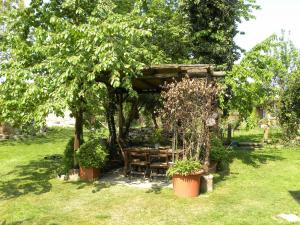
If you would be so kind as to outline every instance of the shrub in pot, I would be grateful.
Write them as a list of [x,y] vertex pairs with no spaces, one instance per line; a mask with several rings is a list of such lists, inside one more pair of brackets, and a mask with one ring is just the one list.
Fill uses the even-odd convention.
[[102,144],[100,144],[100,141],[96,139],[92,139],[80,146],[77,154],[77,158],[80,168],[80,178],[84,180],[94,180],[100,177],[100,168],[102,168],[105,164],[107,157],[107,151],[106,147]]
[[172,177],[173,185],[173,189],[175,194],[180,197],[195,197],[199,195],[200,185],[200,177],[203,172],[201,168],[202,166],[199,160],[191,160],[185,159],[187,160],[178,160],[168,169],[167,174],[168,176]]
[[206,172],[209,163],[210,151],[210,128],[216,124],[216,119],[218,116],[217,110],[214,104],[217,102],[217,96],[219,92],[219,88],[216,83],[208,80],[200,79],[192,79],[185,77],[180,81],[176,81],[165,86],[161,94],[163,105],[160,113],[163,124],[166,128],[172,131],[173,135],[172,145],[173,153],[173,160],[175,157],[175,153],[178,145],[181,145],[183,158],[189,160],[176,161],[174,165],[168,170],[168,175],[173,177],[173,186],[175,193],[180,196],[194,197],[199,194],[200,183],[201,165],[199,160],[201,159],[203,163]]

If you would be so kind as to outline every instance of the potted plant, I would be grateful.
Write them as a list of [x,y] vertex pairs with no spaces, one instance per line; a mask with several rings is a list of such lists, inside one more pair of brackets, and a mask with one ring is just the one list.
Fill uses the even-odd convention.
[[178,160],[168,169],[167,174],[168,176],[172,177],[173,187],[174,192],[177,196],[182,197],[196,197],[199,195],[200,185],[200,177],[203,172],[201,163],[197,160],[193,160],[189,159],[191,160]]
[[[200,183],[200,176],[203,172],[208,173],[208,169],[210,154],[210,127],[215,125],[215,120],[217,116],[216,109],[213,105],[216,100],[218,92],[218,86],[214,83],[207,85],[206,81],[201,79],[192,79],[186,77],[181,80],[165,86],[161,94],[163,105],[161,111],[162,124],[173,133],[172,146],[173,153],[172,158],[175,162],[169,169],[167,174],[173,177],[173,188],[176,195],[187,197],[195,197],[199,195]],[[180,144],[181,152],[181,156],[183,160],[179,158],[177,147]],[[203,167],[200,162],[201,158]]]
[[107,156],[107,151],[105,146],[100,144],[99,140],[95,139],[91,139],[80,147],[77,154],[77,158],[80,168],[80,177],[81,179],[91,181],[99,178],[100,174],[100,168],[102,168],[105,164]]

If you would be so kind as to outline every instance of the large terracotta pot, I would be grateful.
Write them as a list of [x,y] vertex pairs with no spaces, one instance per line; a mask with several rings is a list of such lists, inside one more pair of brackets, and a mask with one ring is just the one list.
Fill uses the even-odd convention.
[[181,175],[174,175],[172,179],[173,181],[173,189],[175,194],[180,197],[196,197],[199,195],[200,185],[200,179],[201,173],[196,173],[198,174],[193,174],[185,176]]
[[83,180],[91,181],[96,180],[100,177],[100,169],[96,168],[88,168],[80,167],[80,173],[79,171],[80,177]]

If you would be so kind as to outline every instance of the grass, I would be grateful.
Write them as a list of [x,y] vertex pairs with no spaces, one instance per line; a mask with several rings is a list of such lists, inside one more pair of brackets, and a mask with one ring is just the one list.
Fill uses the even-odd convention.
[[[255,142],[261,142],[263,138],[264,133],[264,129],[262,128],[256,128],[250,131],[242,129],[240,130],[235,130],[233,133],[233,138],[231,139],[241,142],[250,142],[248,141]],[[282,133],[281,133],[280,129],[276,128],[270,128],[269,133],[269,139],[273,142],[277,140],[282,137]]]
[[0,142],[0,224],[73,224],[203,224],[289,224],[283,220],[275,217],[279,213],[292,213],[300,215],[300,149],[295,148],[277,149],[270,148],[256,151],[235,150],[232,154],[232,162],[228,171],[215,175],[215,188],[213,193],[201,195],[194,199],[176,198],[170,189],[162,189],[155,187],[147,190],[117,185],[77,182],[66,182],[56,179],[56,171],[59,166],[58,162],[45,160],[44,156],[54,154],[61,154],[68,138],[72,135],[72,131],[64,129],[53,129],[47,137],[40,137],[30,140],[15,142]]

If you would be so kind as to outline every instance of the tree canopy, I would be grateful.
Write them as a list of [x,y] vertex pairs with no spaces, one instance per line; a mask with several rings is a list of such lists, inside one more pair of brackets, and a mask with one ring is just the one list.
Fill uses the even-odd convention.
[[290,84],[295,78],[299,76],[299,67],[300,59],[299,50],[296,49],[291,41],[285,37],[284,32],[282,36],[272,35],[249,51],[245,55],[239,64],[234,65],[232,71],[229,71],[225,82],[231,89],[231,97],[228,102],[227,106],[238,111],[243,118],[247,118],[255,107],[260,106],[276,114],[278,108],[279,100],[290,86]]
[[[29,7],[24,8],[22,1],[10,2],[10,6],[6,13],[1,14],[0,49],[1,54],[0,69],[0,101],[1,105],[0,114],[0,120],[10,122],[16,125],[30,123],[40,125],[45,122],[45,117],[51,112],[60,115],[68,108],[76,119],[75,141],[77,148],[80,144],[85,114],[97,107],[102,107],[106,108],[107,122],[111,121],[113,127],[113,118],[115,111],[113,107],[116,95],[115,89],[126,89],[131,95],[135,95],[132,89],[132,80],[141,74],[141,69],[147,65],[172,62],[173,63],[191,62],[223,64],[227,62],[228,68],[238,56],[235,52],[237,48],[232,38],[238,33],[237,24],[241,19],[251,19],[251,10],[256,8],[254,0],[236,1],[202,1],[155,0],[151,1],[143,0],[138,1],[130,0],[123,1],[117,0],[96,0],[92,1],[58,0],[45,1],[41,0],[32,0]],[[109,132],[114,132],[112,127]],[[2,10],[9,7],[7,5]]]

